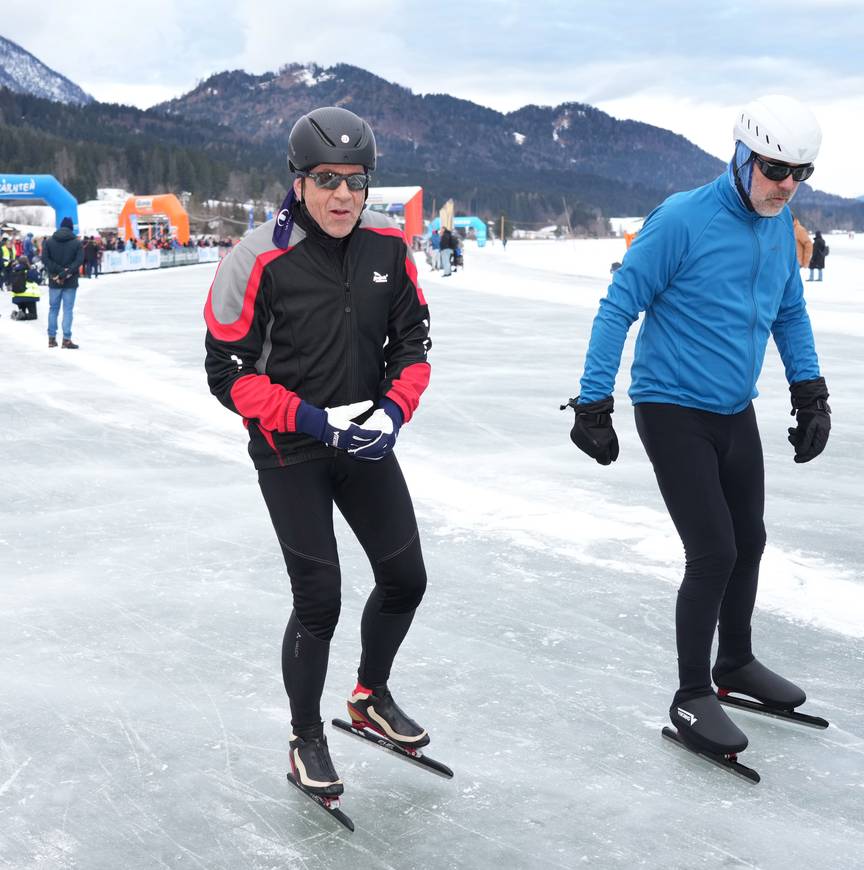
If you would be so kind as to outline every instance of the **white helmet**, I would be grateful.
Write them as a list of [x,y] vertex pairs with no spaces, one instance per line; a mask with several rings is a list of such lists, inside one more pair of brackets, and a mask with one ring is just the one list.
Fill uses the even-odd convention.
[[797,164],[811,163],[817,158],[821,142],[821,128],[813,113],[798,100],[782,95],[768,95],[749,102],[738,114],[734,128],[734,137],[759,155]]

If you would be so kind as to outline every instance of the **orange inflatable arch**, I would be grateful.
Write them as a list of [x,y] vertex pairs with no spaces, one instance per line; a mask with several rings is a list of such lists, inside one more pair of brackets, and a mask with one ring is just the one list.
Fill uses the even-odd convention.
[[172,233],[181,244],[186,244],[190,238],[189,218],[187,213],[177,197],[173,193],[149,196],[131,196],[126,202],[118,218],[118,226],[126,240],[137,235],[132,228],[131,215],[163,215],[168,218]]

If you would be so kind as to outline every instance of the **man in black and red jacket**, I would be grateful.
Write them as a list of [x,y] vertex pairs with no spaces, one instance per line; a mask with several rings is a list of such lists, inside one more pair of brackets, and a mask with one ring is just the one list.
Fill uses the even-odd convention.
[[249,434],[249,452],[289,571],[294,605],[284,636],[282,655],[283,678],[292,709],[291,764],[296,784],[327,799],[344,791],[329,755],[320,712],[330,644],[340,612],[340,573],[331,509],[335,502],[368,555],[376,580],[361,620],[362,651],[357,686],[347,702],[352,719],[408,749],[429,743],[427,732],[398,709],[387,687],[391,665],[425,591],[426,577],[411,498],[392,449],[401,426],[410,420],[429,381],[429,314],[405,236],[386,216],[364,210],[370,173],[376,164],[375,138],[368,124],[349,110],[325,106],[300,118],[290,133],[288,163],[297,176],[278,216],[252,232],[222,260],[206,303],[206,368],[211,391],[225,406],[242,416]]

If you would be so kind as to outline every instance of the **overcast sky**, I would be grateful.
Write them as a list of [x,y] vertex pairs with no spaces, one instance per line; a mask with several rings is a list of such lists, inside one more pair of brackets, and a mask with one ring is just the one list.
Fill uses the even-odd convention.
[[213,73],[233,68],[259,74],[287,63],[354,64],[419,93],[443,92],[503,111],[530,103],[553,105],[568,101],[588,102],[617,117],[641,120],[678,132],[724,161],[731,154],[731,129],[736,109],[756,95],[783,92],[808,101],[823,125],[823,149],[811,184],[820,189],[848,196],[864,196],[864,0],[778,0],[702,2],[698,0],[645,0],[638,2],[563,0],[435,0],[431,3],[408,0],[320,0],[316,3],[164,0],[157,4],[51,3],[50,13],[4,15],[0,31],[101,100],[123,102],[145,107],[183,93]]

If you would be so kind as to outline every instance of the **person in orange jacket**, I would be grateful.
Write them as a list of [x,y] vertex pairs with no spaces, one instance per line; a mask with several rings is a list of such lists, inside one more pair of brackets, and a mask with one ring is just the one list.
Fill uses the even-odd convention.
[[808,268],[813,250],[813,243],[807,230],[800,222],[797,217],[793,217],[793,227],[796,243],[797,257],[800,268]]

